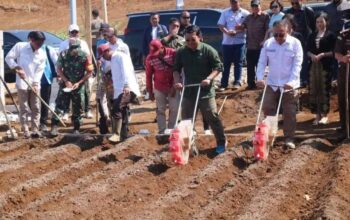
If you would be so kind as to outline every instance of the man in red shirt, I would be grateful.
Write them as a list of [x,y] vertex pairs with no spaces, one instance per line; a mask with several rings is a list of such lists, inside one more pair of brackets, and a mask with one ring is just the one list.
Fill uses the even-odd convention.
[[[176,91],[173,86],[174,79],[173,78],[173,71],[172,67],[174,63],[176,54],[175,50],[171,48],[167,48],[162,45],[160,41],[156,39],[151,41],[149,45],[150,52],[146,59],[146,87],[152,101],[156,100],[157,110],[157,119],[159,134],[163,134],[167,128],[172,129],[176,122],[177,110],[179,103],[179,95]],[[168,127],[166,124],[166,115],[165,113],[166,109],[168,103],[169,108],[169,112]]]

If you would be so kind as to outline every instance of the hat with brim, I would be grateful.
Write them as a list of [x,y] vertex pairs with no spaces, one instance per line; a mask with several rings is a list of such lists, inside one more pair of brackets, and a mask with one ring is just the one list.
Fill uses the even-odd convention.
[[79,32],[79,26],[76,24],[71,24],[68,29],[70,33],[71,32],[75,31]]

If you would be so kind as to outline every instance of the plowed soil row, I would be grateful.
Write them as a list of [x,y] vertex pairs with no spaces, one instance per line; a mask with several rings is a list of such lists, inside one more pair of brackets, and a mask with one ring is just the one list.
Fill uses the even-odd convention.
[[[285,149],[279,140],[270,153],[268,161],[254,162],[249,158],[236,156],[244,154],[240,144],[246,140],[254,126],[256,110],[254,105],[260,93],[250,91],[232,95],[225,104],[222,116],[226,131],[228,135],[229,148],[223,155],[215,156],[214,151],[215,141],[213,136],[199,136],[196,143],[200,151],[199,156],[191,158],[186,166],[177,166],[172,163],[166,145],[158,145],[153,135],[156,131],[156,124],[151,122],[154,118],[154,103],[147,103],[134,109],[131,132],[135,134],[141,129],[148,129],[152,134],[148,136],[136,135],[117,145],[111,145],[102,137],[58,137],[53,139],[27,140],[21,139],[15,142],[0,144],[0,219],[315,219],[319,218],[334,219],[348,219],[350,215],[350,169],[350,145],[333,145],[325,139],[315,138],[300,138],[296,150]],[[307,135],[320,135],[327,136],[327,128],[310,129],[310,114],[306,112],[298,116],[298,132]],[[196,128],[198,133],[202,133],[202,126],[199,122]],[[337,113],[331,112],[331,118]],[[222,100],[218,100],[219,107]]]

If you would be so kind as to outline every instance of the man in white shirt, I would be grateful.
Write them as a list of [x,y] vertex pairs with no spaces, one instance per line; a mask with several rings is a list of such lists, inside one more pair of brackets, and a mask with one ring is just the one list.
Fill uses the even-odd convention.
[[241,86],[241,79],[242,71],[246,40],[246,32],[236,32],[236,26],[242,24],[244,20],[250,13],[246,10],[240,7],[239,0],[230,0],[231,7],[224,9],[221,14],[218,25],[223,35],[222,45],[224,62],[224,69],[221,81],[221,91],[225,90],[228,85],[228,82],[230,73],[231,63],[234,63],[234,80],[233,85],[236,90]]
[[[113,98],[113,88],[111,72],[111,66],[110,61],[103,59],[100,55],[98,63],[102,68],[102,72],[101,76],[99,80],[98,87],[96,94],[96,99],[99,105],[99,111],[100,115],[99,124],[100,134],[104,134],[108,133],[107,121],[110,110],[112,106]],[[124,40],[117,38],[117,31],[113,28],[109,28],[106,34],[106,39],[108,40],[107,44],[111,52],[113,52],[117,50],[124,53],[130,57],[129,46],[122,41]]]
[[[83,51],[88,55],[88,59],[92,60],[91,57],[91,53],[88,45],[87,42],[79,38],[79,32],[80,30],[78,25],[76,24],[71,24],[68,29],[69,33],[69,37],[68,39],[67,39],[60,44],[59,53],[60,53],[65,50],[69,50],[69,38],[71,38],[76,38],[80,39],[80,43],[82,51]],[[86,82],[85,89],[86,94],[85,95],[85,107],[84,112],[85,110],[85,116],[88,118],[93,118],[93,114],[91,113],[90,96],[91,98],[92,86],[94,81],[94,77],[90,77]],[[69,104],[66,109],[65,112],[69,112]],[[65,114],[64,118],[68,117]]]
[[113,98],[113,102],[112,125],[113,135],[109,139],[112,143],[116,143],[127,138],[129,107],[129,103],[137,102],[136,101],[137,96],[140,96],[139,86],[135,75],[134,70],[130,56],[129,56],[123,52],[117,50],[112,52],[107,44],[103,44],[98,48],[99,52],[105,60],[111,60],[111,68],[113,84],[114,93]]
[[[295,148],[294,139],[296,124],[297,100],[297,93],[296,89],[300,86],[300,72],[303,59],[303,52],[300,41],[288,34],[288,23],[281,21],[276,21],[273,27],[273,36],[275,37],[269,39],[265,42],[260,55],[257,71],[257,87],[264,87],[265,83],[268,84],[263,105],[263,109],[265,116],[271,116],[275,115],[281,91],[283,91],[282,105],[283,111],[283,127],[284,135],[286,139],[285,143],[288,148]],[[264,77],[265,69],[268,64],[269,71],[265,82]]]
[[[28,36],[29,42],[19,42],[10,50],[5,59],[8,65],[11,69],[15,69],[17,75],[16,78],[16,83],[17,91],[20,107],[20,120],[22,129],[25,138],[29,138],[30,134],[27,119],[31,110],[32,132],[32,137],[35,138],[42,137],[39,131],[40,109],[40,100],[34,93],[40,93],[40,82],[44,71],[46,56],[45,51],[41,47],[45,40],[45,34],[39,31],[31,31]],[[32,86],[33,90],[32,91],[22,79],[26,79]]]

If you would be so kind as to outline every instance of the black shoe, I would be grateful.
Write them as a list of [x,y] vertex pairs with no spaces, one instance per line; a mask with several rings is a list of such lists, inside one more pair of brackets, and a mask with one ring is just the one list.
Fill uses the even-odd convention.
[[257,88],[256,85],[248,85],[246,88],[246,90],[255,90]]
[[37,132],[34,132],[31,134],[31,138],[42,138],[42,134],[38,131],[35,131]]

